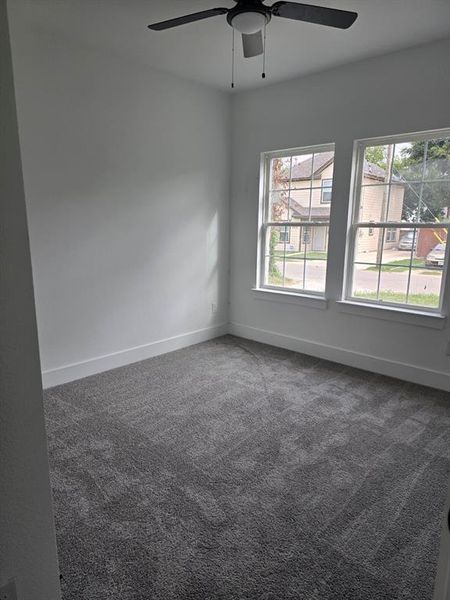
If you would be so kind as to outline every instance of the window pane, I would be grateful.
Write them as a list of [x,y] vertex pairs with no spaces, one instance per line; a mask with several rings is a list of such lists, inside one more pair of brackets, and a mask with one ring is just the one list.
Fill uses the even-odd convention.
[[292,220],[305,221],[310,220],[310,205],[312,201],[312,195],[313,191],[309,188],[308,189],[304,188],[304,189],[291,190],[290,197],[290,216]]
[[315,180],[332,179],[333,175],[334,167],[334,151],[329,151],[327,152],[320,152],[314,153],[313,162],[313,171]]
[[305,289],[304,284],[305,265],[305,261],[300,258],[295,259],[288,257],[286,264],[286,287],[289,288],[303,290]]
[[289,244],[286,241],[286,227],[268,227],[266,232],[265,249],[265,261],[264,284],[274,286],[284,286],[285,259],[286,247]]
[[450,220],[450,175],[449,180],[431,183],[409,183],[404,186],[404,195],[402,215],[403,220],[414,222],[446,222]]
[[407,142],[395,144],[393,168],[393,180],[414,182],[421,181],[423,177],[424,157],[424,145],[411,142]]
[[271,221],[285,221],[289,220],[289,194],[285,191],[273,191],[269,193],[268,220]]
[[394,149],[393,145],[376,145],[366,147],[364,155],[364,160],[362,178],[362,183],[368,185],[375,185],[389,181],[390,170],[389,166],[392,160]]
[[306,260],[305,279],[305,289],[312,292],[325,292],[326,274],[326,270],[327,264],[326,260]]
[[426,158],[424,172],[424,180],[427,181],[439,179],[443,179],[448,180],[450,176],[450,137],[430,140],[426,143],[424,143],[424,152],[426,152]]
[[409,220],[405,211],[406,186],[403,184],[392,183],[390,187],[390,192],[388,200],[388,205],[385,211],[385,221],[398,221]]
[[364,227],[358,227],[356,231],[355,248],[355,252],[354,261],[360,263],[368,263],[373,264],[377,262],[377,252],[379,245],[379,237],[381,230],[376,228]]
[[363,185],[361,188],[361,192],[359,200],[359,222],[377,222],[384,221],[386,217],[390,195],[390,185],[385,185],[369,186]]
[[438,308],[439,306],[443,271],[445,263],[446,253],[447,229],[428,228],[418,230],[416,247],[414,252],[413,267],[411,274],[408,300],[408,304],[427,307]]
[[302,155],[297,155],[292,157],[292,176],[291,189],[306,189],[310,188],[313,177],[313,154],[309,153]]
[[449,173],[449,180],[433,183],[428,183],[424,184],[422,194],[422,199],[421,222],[448,222],[450,219],[450,171]]
[[377,300],[378,279],[379,275],[379,267],[375,265],[360,264],[356,263],[354,266],[353,275],[352,292],[352,296],[363,299],[372,300]]
[[270,165],[270,190],[288,189],[289,187],[290,178],[291,158],[289,157],[271,158]]
[[419,307],[438,308],[439,306],[443,269],[442,268],[420,269],[412,269],[411,274],[409,292],[407,303]]
[[378,300],[382,302],[397,303],[406,303],[409,270],[409,266],[399,267],[388,265],[381,265],[380,272],[380,280]]

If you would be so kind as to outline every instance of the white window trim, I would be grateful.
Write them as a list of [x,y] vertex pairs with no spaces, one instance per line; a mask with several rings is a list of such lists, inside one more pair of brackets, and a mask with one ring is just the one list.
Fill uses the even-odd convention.
[[[287,295],[297,298],[305,298],[308,304],[309,300],[326,300],[327,296],[327,292],[326,287],[323,293],[306,290],[299,290],[268,285],[264,283],[265,275],[264,271],[265,267],[264,257],[266,240],[265,232],[265,228],[272,226],[280,226],[280,223],[269,221],[267,218],[268,203],[266,203],[266,190],[268,189],[270,177],[270,161],[274,158],[282,158],[288,155],[295,156],[297,152],[304,154],[335,151],[335,142],[330,143],[286,149],[282,150],[262,152],[260,156],[260,171],[258,216],[257,261],[256,285],[253,289],[254,292],[267,291],[281,295],[283,298]],[[282,226],[308,227],[323,226],[331,227],[331,217],[327,222],[315,221],[296,222],[292,223],[281,222]],[[326,286],[327,276],[324,281]]]
[[328,301],[324,296],[310,295],[303,293],[290,292],[288,289],[278,288],[271,288],[267,287],[261,288],[254,287],[252,290],[255,299],[279,303],[290,304],[324,310],[328,309]]
[[339,312],[360,316],[378,319],[400,323],[437,329],[444,329],[447,322],[447,317],[437,313],[424,312],[419,310],[399,308],[392,305],[378,305],[362,302],[354,302],[350,300],[343,300],[335,302]]
[[[450,243],[446,243],[446,255],[442,278],[439,308],[426,307],[422,310],[414,305],[374,301],[366,299],[359,299],[351,295],[354,255],[356,244],[356,233],[359,227],[375,228],[375,227],[387,229],[405,223],[387,222],[381,224],[360,222],[356,221],[356,213],[359,208],[359,201],[362,183],[362,172],[364,164],[364,149],[371,145],[382,145],[424,140],[450,136],[450,128],[379,137],[354,140],[350,196],[350,209],[348,215],[347,234],[342,297],[338,304],[348,305],[350,310],[354,307],[363,307],[373,309],[390,310],[398,315],[405,313],[409,316],[418,317],[439,317],[444,323],[450,301],[449,281]],[[430,227],[430,223],[412,223],[411,228],[417,229]],[[448,229],[448,236],[450,232],[450,222],[441,224],[433,224],[433,227]]]

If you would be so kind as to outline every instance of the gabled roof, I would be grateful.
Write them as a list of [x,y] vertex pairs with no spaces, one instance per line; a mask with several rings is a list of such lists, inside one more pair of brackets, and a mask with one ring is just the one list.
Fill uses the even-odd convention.
[[[308,220],[310,217],[309,208],[302,205],[293,198],[289,197],[290,198],[284,198],[283,202],[287,209],[289,199],[289,206],[293,216],[301,219]],[[325,219],[329,218],[330,212],[330,205],[326,205],[322,206],[311,206],[311,219],[320,218]]]
[[[334,158],[334,152],[323,152],[318,154],[314,155],[314,165],[312,157],[295,165],[292,169],[292,180],[306,180],[311,179],[311,175],[319,174],[323,169],[333,162]],[[312,168],[315,171],[312,173]]]
[[[314,155],[314,163],[312,157],[295,165],[292,169],[292,180],[305,180],[314,179],[327,167],[334,162],[334,152],[323,152]],[[369,161],[365,160],[364,163],[364,176],[367,177],[379,180],[384,181],[386,176],[386,170]],[[392,180],[401,181],[397,178],[393,177]]]

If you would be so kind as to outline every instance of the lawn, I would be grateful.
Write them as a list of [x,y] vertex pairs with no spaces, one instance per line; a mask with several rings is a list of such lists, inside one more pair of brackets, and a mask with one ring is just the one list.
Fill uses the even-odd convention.
[[[410,259],[400,259],[381,266],[381,271],[386,272],[399,272],[408,271],[410,264]],[[421,267],[425,268],[425,260],[421,259],[414,258],[412,262],[411,266],[416,267]],[[378,271],[378,266],[372,266],[365,269],[371,271]]]
[[[437,308],[439,305],[439,295],[435,294],[410,294],[408,298],[408,305],[423,306]],[[378,299],[386,302],[406,304],[406,294],[389,290],[381,290]],[[360,292],[356,291],[354,294],[355,297],[363,299],[376,300],[377,296],[376,292]]]
[[292,279],[285,277],[283,281],[283,275],[278,273],[273,273],[268,276],[268,280],[267,283],[268,285],[279,286],[287,287],[294,283],[294,279],[293,281]]
[[[286,251],[286,254],[282,251],[275,251],[274,256],[278,259],[283,259],[285,255],[287,260],[292,260],[303,259],[305,255],[304,252],[294,251]],[[327,252],[317,252],[311,251],[306,253],[306,258],[308,259],[327,260]]]

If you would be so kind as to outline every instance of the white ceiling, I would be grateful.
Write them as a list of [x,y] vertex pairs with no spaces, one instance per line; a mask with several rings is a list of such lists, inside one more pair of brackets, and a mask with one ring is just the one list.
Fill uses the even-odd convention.
[[[223,89],[229,89],[231,70],[231,29],[226,21],[226,16],[220,16],[163,32],[154,32],[147,29],[146,24],[217,6],[234,7],[234,0],[9,0],[22,3],[26,14],[35,27],[52,31],[87,44],[123,54],[157,68]],[[450,36],[450,0],[312,0],[315,4],[356,11],[360,16],[351,29],[345,31],[273,17],[267,29],[267,79],[261,80],[262,57],[244,60],[239,39],[236,66],[236,89],[246,89],[292,78],[337,65]],[[273,4],[275,0],[267,0],[267,4]]]

